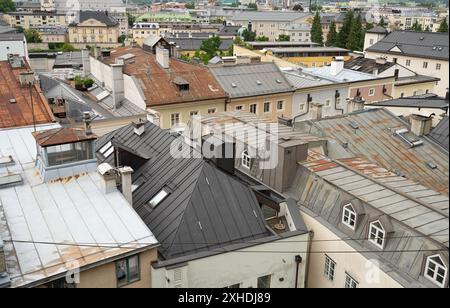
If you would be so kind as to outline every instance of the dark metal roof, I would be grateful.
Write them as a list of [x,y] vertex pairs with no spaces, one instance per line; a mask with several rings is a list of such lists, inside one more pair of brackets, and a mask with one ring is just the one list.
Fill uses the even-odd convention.
[[94,19],[108,26],[116,26],[118,23],[118,21],[104,13],[105,12],[97,11],[80,11],[79,18],[78,22],[76,24],[75,22],[70,25],[75,25],[83,22],[90,19]]
[[421,108],[434,108],[438,109],[447,110],[449,106],[449,101],[442,97],[429,93],[431,94],[426,94],[408,97],[399,98],[390,100],[382,101],[373,104],[373,105],[380,106],[398,107]]
[[[197,158],[178,158],[171,155],[170,149],[174,142],[187,147],[186,152],[192,149],[175,136],[146,121],[144,134],[140,136],[135,135],[133,125],[128,125],[100,138],[97,143],[97,150],[111,141],[114,146],[126,148],[129,152],[146,159],[145,163],[133,173],[133,184],[139,187],[133,191],[133,206],[142,219],[152,231],[160,243],[160,254],[166,259],[189,255],[203,251],[207,251],[233,244],[241,243],[265,237],[271,234],[266,228],[264,218],[255,195],[251,188],[244,184],[236,178],[225,173],[201,157]],[[149,205],[149,201],[163,189],[170,193],[160,204],[153,208]],[[98,152],[98,160],[104,161],[102,157]],[[113,164],[111,155],[108,163]]]
[[385,28],[380,26],[375,26],[375,27],[366,31],[366,33],[384,34],[387,34],[388,32],[389,31]]
[[426,32],[404,31],[393,31],[383,39],[372,46],[366,49],[366,51],[373,52],[378,52],[392,54],[397,54],[422,58],[426,58],[442,60],[449,60],[449,34],[447,33]]
[[428,136],[430,138],[448,151],[449,149],[449,120],[448,116],[445,116],[431,132]]
[[391,67],[396,65],[395,63],[391,62],[386,62],[382,64],[377,62],[375,59],[366,58],[362,57],[358,57],[351,60],[345,62],[344,67],[345,68],[361,72],[370,73],[368,74],[373,74],[376,69],[378,72],[378,74],[383,72]]

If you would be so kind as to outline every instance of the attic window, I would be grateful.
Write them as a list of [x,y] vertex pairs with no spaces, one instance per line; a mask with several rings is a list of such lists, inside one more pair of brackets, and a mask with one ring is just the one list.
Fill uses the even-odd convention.
[[434,255],[427,258],[424,276],[431,281],[437,285],[444,288],[447,275],[447,268],[444,263],[442,259],[439,255]]
[[104,158],[108,158],[114,151],[114,147],[112,145],[111,141],[110,141],[102,147],[99,151],[102,155]]
[[384,248],[386,232],[385,231],[379,220],[374,222],[370,223],[369,232],[369,241],[378,247],[382,249]]
[[400,129],[395,131],[395,135],[396,135],[404,142],[412,148],[423,144],[423,141],[416,137],[415,135],[408,131],[408,129],[404,128],[405,129]]
[[153,208],[154,208],[160,204],[169,194],[169,192],[164,189],[163,189],[158,193],[149,201],[149,205]]
[[183,92],[185,91],[189,91],[189,82],[184,79],[184,78],[177,76],[176,76],[173,81],[173,83],[177,86],[179,91]]
[[343,207],[342,222],[345,225],[353,230],[355,229],[357,216],[356,213],[351,204],[348,204]]

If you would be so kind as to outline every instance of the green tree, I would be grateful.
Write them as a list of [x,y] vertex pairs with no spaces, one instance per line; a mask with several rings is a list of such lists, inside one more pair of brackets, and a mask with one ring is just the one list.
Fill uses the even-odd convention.
[[41,37],[39,33],[36,29],[26,29],[28,30],[24,30],[24,34],[28,43],[42,43],[42,41]]
[[334,21],[332,21],[330,25],[330,29],[328,34],[327,37],[326,45],[329,46],[336,46],[337,44],[338,38],[338,34],[336,29],[336,25]]
[[352,28],[351,26],[350,34],[347,41],[346,48],[353,51],[362,51],[364,43],[364,33],[362,25],[362,20],[360,15],[357,16],[357,17],[353,19]]
[[446,18],[444,18],[441,23],[437,31],[438,32],[449,32],[449,28]]
[[255,38],[256,41],[265,42],[265,41],[269,41],[269,38],[265,36],[259,36]]
[[421,24],[419,24],[417,20],[416,20],[413,25],[410,29],[410,30],[415,31],[419,31],[417,32],[423,31],[423,28]]
[[311,29],[311,38],[312,42],[319,43],[317,44],[323,45],[323,35],[321,21],[320,16],[318,11],[317,11],[314,17]]
[[244,41],[255,41],[256,37],[256,32],[250,31],[247,29],[245,29],[242,33],[242,35],[244,39]]
[[193,2],[189,2],[191,3],[186,3],[185,5],[186,9],[195,9],[195,3]]
[[373,28],[374,28],[374,24],[369,22],[367,22],[365,26],[365,32]]
[[125,42],[127,38],[127,37],[126,35],[121,35],[120,37],[119,35],[118,42],[121,43],[123,46]]
[[202,42],[200,49],[201,52],[202,50],[207,57],[204,58],[203,57],[204,63],[206,58],[207,58],[206,63],[215,56],[216,56],[219,50],[220,46],[222,42],[219,36],[214,36],[212,37],[207,39]]
[[133,26],[136,21],[136,17],[133,15],[129,13],[127,13],[129,27],[133,27]]
[[239,46],[245,45],[244,44],[244,42],[240,36],[236,36],[235,41],[234,39],[234,44],[238,45]]
[[380,19],[379,23],[378,21],[378,26],[385,27],[386,27],[386,21],[385,23],[383,15]]
[[338,47],[345,48],[347,44],[348,39],[353,23],[354,15],[352,11],[350,11],[346,13],[344,20],[343,25],[338,35],[337,44]]
[[250,9],[257,10],[257,4],[255,3],[250,3],[246,6]]
[[61,51],[66,52],[77,51],[77,49],[72,45],[68,43],[64,43],[60,49]]
[[278,41],[290,41],[290,37],[289,35],[281,34],[280,34],[278,38]]
[[429,25],[427,25],[424,31],[428,32],[432,32],[432,31]]
[[11,12],[16,10],[16,8],[15,3],[11,0],[1,0],[0,3],[0,12],[6,13]]

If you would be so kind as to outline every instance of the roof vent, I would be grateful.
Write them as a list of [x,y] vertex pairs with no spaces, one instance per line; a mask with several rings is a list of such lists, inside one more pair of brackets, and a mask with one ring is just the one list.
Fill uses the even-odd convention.
[[276,78],[276,82],[279,84],[283,83],[282,82],[281,80],[277,79]]
[[22,183],[23,181],[21,175],[17,173],[13,174],[8,174],[0,177],[0,187],[7,187]]
[[236,88],[238,86],[234,83],[233,83],[230,85],[234,88]]
[[433,164],[435,163],[430,162],[426,162],[426,165],[431,169],[437,169],[437,165]]
[[8,155],[10,156],[0,156],[0,167],[11,165],[15,164],[14,163],[14,161],[12,157],[13,156]]
[[355,121],[350,121],[350,124],[349,125],[354,129],[359,129],[359,127],[358,123],[354,122]]
[[257,85],[262,85],[262,82],[259,80],[256,81]]
[[16,102],[17,104],[16,99],[12,98],[14,99],[11,99],[9,100],[10,104],[16,104]]
[[424,40],[424,39],[423,35],[421,38],[420,36],[420,40]]

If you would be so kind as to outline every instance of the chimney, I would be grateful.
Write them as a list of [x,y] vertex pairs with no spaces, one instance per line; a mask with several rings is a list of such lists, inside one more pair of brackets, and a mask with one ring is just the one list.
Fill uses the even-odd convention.
[[91,123],[92,121],[91,117],[90,112],[86,111],[84,112],[83,113],[83,118],[85,133],[86,136],[92,135]]
[[120,168],[119,167],[119,172],[121,175],[121,187],[122,193],[129,204],[131,206],[133,205],[132,192],[132,176],[131,176],[134,171],[131,167],[127,166],[124,167]]
[[161,67],[165,69],[169,69],[169,50],[160,47],[156,47],[156,59],[158,63]]
[[133,122],[134,131],[134,135],[135,134],[139,136],[141,136],[145,131],[145,122],[142,122],[140,119],[140,122],[136,123]]
[[411,132],[415,134],[417,136],[421,136],[428,135],[432,129],[432,125],[433,115],[431,115],[428,117],[420,115],[414,114],[412,114],[410,119],[411,123]]
[[337,57],[333,57],[333,59],[331,63],[331,67],[330,71],[331,75],[335,76],[339,74],[344,68],[344,58],[341,56]]
[[113,192],[117,187],[116,176],[115,171],[113,167],[107,163],[102,163],[97,167],[97,171],[100,175],[102,179],[101,184],[103,192],[106,194]]
[[396,81],[398,80],[399,76],[399,69],[395,69],[394,73],[394,77]]
[[95,59],[99,59],[101,54],[101,47],[96,47],[98,46],[94,47],[94,57]]
[[83,72],[85,77],[90,75],[91,72],[90,67],[90,61],[89,50],[85,49],[83,49],[82,52],[82,56]]
[[312,120],[318,120],[322,119],[322,112],[323,104],[319,103],[311,103],[311,110]]
[[112,82],[112,95],[114,104],[114,108],[118,108],[125,97],[124,86],[123,63],[118,63],[114,64],[111,64]]
[[364,108],[365,100],[359,96],[357,96],[350,100],[348,107],[348,113],[353,112],[361,110],[365,109]]
[[377,57],[376,60],[376,64],[378,64],[383,65],[387,63],[387,59],[383,57]]
[[26,72],[21,72],[19,75],[19,81],[21,86],[28,86],[35,83],[35,78],[34,73],[33,71],[30,71]]

